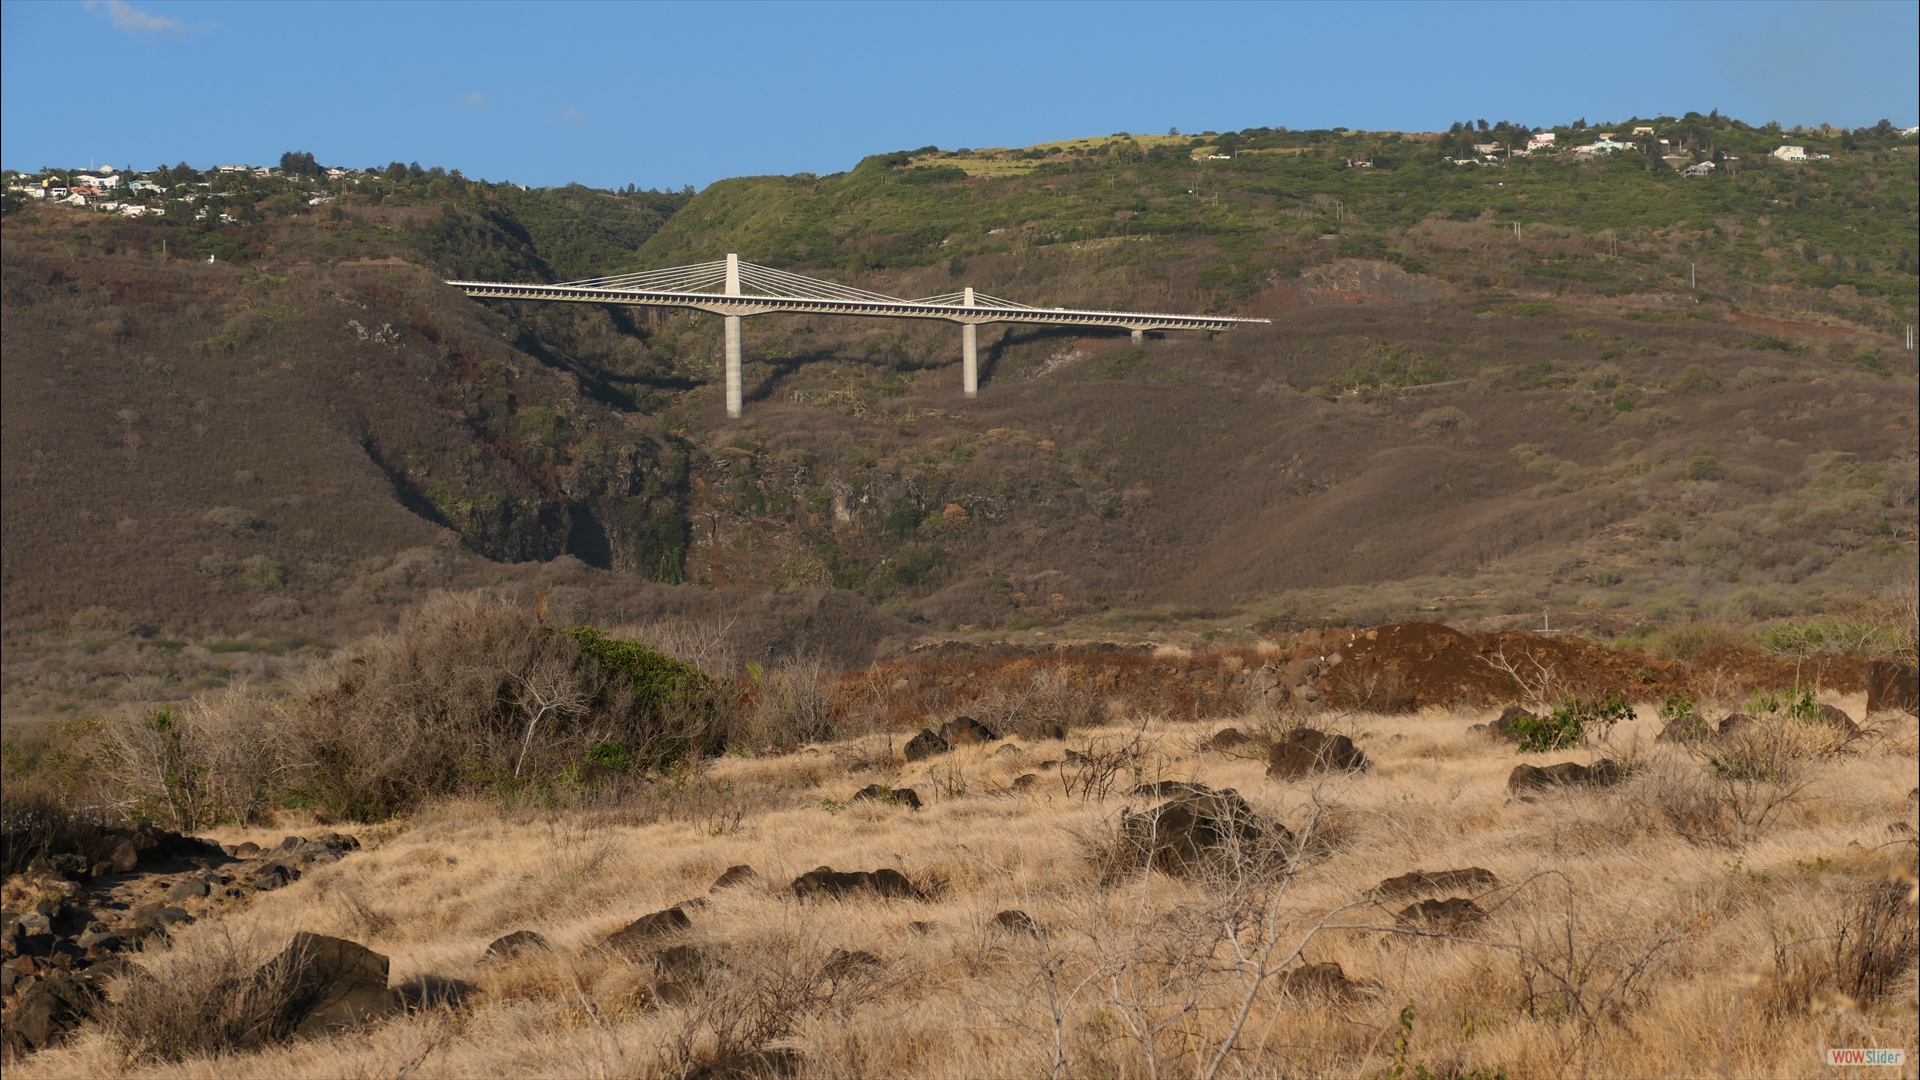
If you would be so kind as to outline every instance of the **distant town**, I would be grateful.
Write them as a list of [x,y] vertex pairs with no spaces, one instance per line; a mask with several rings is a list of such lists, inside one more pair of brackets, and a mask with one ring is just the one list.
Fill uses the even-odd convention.
[[[311,154],[288,153],[278,165],[223,164],[200,171],[184,163],[148,171],[97,166],[23,173],[8,169],[4,175],[7,195],[133,217],[170,215],[176,220],[245,224],[253,202],[264,194],[291,196],[317,208],[362,185],[382,181],[446,177],[459,179],[459,173],[395,162],[384,168],[355,169],[319,166]],[[1737,171],[1740,157],[1684,137],[1675,142],[1649,123],[1608,131],[1590,130],[1581,122],[1568,129],[1531,131],[1502,124],[1491,131],[1480,121],[1481,142],[1469,142],[1474,129],[1460,123],[1440,137],[1459,140],[1468,153],[1445,158],[1460,166],[1500,167],[1513,158],[1554,158],[1577,164],[1628,150],[1656,157],[1688,178],[1707,179],[1721,168]],[[1815,163],[1830,160],[1828,153],[1810,152],[1804,144],[1783,142],[1766,155],[1786,163]],[[1195,160],[1228,160],[1238,155],[1231,144],[1193,150]],[[1816,138],[1830,134],[1824,127],[1786,132]],[[1372,158],[1350,158],[1348,168],[1374,168]],[[1920,126],[1897,129],[1903,139],[1920,135]],[[1591,136],[1591,141],[1574,144],[1575,139]]]

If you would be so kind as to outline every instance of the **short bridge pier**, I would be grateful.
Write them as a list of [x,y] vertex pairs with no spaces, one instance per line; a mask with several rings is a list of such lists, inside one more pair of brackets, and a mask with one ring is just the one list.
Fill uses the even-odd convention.
[[729,418],[742,415],[742,320],[755,314],[782,313],[942,320],[959,324],[962,331],[962,390],[968,399],[978,396],[978,326],[989,323],[1016,323],[1129,329],[1134,343],[1142,343],[1147,330],[1228,330],[1240,325],[1271,323],[1267,318],[1034,307],[977,292],[974,288],[920,299],[903,299],[742,261],[730,252],[724,260],[550,285],[453,280],[446,283],[477,299],[532,300],[695,309],[724,317],[726,403]]

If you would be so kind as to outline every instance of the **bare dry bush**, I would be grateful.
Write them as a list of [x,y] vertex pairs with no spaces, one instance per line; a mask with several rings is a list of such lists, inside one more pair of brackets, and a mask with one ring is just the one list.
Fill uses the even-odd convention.
[[1785,730],[1786,724],[1757,725],[1726,746],[1705,746],[1693,751],[1696,761],[1668,755],[1648,762],[1638,773],[1633,785],[1678,835],[1695,844],[1734,848],[1754,842],[1776,823],[1786,809],[1799,801],[1811,781],[1797,733]]
[[810,934],[783,928],[735,943],[717,962],[702,964],[686,997],[670,1017],[658,1053],[656,1071],[663,1076],[685,1077],[699,1068],[775,1049],[775,1043],[792,1038],[806,1021],[832,1012],[844,1016],[878,998],[891,983],[884,963],[871,956],[831,950]]
[[1824,1009],[1846,1012],[1869,1008],[1906,984],[1909,991],[1920,942],[1920,928],[1913,899],[1914,885],[1910,878],[1874,877],[1850,883],[1840,895],[1820,901],[1804,899],[1788,911],[1768,909],[1767,924],[1772,964],[1758,1000],[1762,1008],[1779,1016]]
[[855,734],[842,730],[831,683],[834,673],[822,659],[816,656],[788,661],[762,671],[750,665],[749,672],[755,675],[757,693],[743,720],[742,740],[749,746],[783,748]]
[[151,947],[138,954],[130,968],[110,984],[110,1002],[103,1011],[102,1027],[130,1062],[181,1061],[249,1049],[284,1037],[291,1031],[286,1019],[297,1012],[298,972],[290,965],[261,967],[267,955],[257,935],[237,934],[228,927],[220,932],[196,934],[189,945]]

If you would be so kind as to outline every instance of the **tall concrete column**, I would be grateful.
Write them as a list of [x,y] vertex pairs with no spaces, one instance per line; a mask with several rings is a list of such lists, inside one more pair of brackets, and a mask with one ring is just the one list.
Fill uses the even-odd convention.
[[[967,398],[977,398],[978,386],[977,331],[977,324],[967,323],[963,325],[963,391]],[[970,308],[976,306],[973,287],[965,287],[962,306]]]
[[1140,329],[1135,329],[1131,331],[1132,342],[1136,345],[1141,345],[1144,341],[1144,330]]
[[[724,321],[727,408],[728,418],[737,419],[742,416],[743,394],[742,355],[742,321],[740,316],[725,316]],[[726,263],[725,295],[741,296],[740,278],[737,254],[728,253]]]

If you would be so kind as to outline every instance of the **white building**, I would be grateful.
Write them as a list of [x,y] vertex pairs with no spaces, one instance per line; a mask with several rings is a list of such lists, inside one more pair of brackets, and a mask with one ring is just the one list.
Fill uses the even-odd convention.
[[1650,126],[1636,126],[1632,132],[1632,136],[1636,136],[1646,135],[1650,136],[1655,134],[1654,128]]
[[1712,161],[1698,163],[1683,169],[1683,176],[1694,178],[1703,178],[1709,176],[1716,166]]
[[1556,135],[1552,132],[1542,132],[1530,136],[1528,143],[1528,150],[1545,148],[1550,149],[1554,147]]
[[1781,145],[1770,155],[1784,161],[1804,161],[1808,158],[1804,146],[1786,145]]

